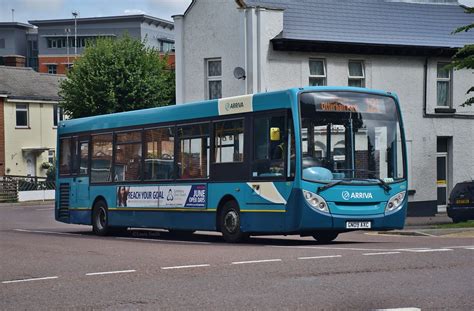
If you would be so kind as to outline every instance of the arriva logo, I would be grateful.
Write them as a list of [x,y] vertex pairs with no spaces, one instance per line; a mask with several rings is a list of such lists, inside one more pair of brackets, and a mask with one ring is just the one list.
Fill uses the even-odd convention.
[[225,106],[225,110],[228,111],[232,109],[237,109],[242,108],[244,107],[244,103],[242,102],[235,102],[233,103],[226,103]]
[[373,199],[372,193],[366,192],[368,193],[360,192],[353,192],[343,191],[341,195],[344,200],[357,199]]

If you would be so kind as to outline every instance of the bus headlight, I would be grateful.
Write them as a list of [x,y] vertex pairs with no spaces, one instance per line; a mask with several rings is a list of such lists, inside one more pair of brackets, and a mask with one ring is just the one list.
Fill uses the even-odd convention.
[[316,210],[322,212],[329,213],[329,211],[328,206],[325,200],[320,196],[314,193],[309,191],[303,190],[303,194],[305,199],[308,203],[311,206]]
[[389,213],[394,212],[400,209],[404,200],[406,193],[406,191],[403,191],[398,193],[392,197],[390,199],[387,203],[385,210],[386,213]]

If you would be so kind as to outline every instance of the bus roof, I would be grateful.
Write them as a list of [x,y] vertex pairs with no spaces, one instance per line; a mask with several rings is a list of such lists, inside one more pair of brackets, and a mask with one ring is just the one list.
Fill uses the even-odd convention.
[[[168,106],[145,109],[80,118],[62,121],[58,127],[58,135],[62,135],[69,134],[92,131],[99,131],[125,127],[144,126],[177,121],[184,122],[188,120],[212,117],[227,114],[231,115],[233,113],[224,113],[222,107],[232,107],[233,103],[237,105],[236,113],[242,112],[259,111],[278,109],[291,108],[291,97],[295,98],[299,92],[306,91],[348,91],[363,92],[384,95],[394,95],[383,91],[364,88],[344,87],[305,87],[301,88],[294,88],[278,91],[254,94],[211,100],[202,101]],[[245,103],[246,101],[250,102],[250,108],[246,110]]]

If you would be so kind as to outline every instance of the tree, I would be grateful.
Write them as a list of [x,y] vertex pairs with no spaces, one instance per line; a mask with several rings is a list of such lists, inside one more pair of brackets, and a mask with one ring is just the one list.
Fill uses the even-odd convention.
[[105,114],[168,105],[174,103],[175,90],[174,73],[167,63],[167,57],[160,56],[157,50],[146,47],[145,43],[126,35],[120,39],[106,38],[98,38],[93,42],[89,42],[82,57],[76,60],[73,67],[67,74],[67,78],[61,82],[59,94],[62,98],[61,105],[69,117],[74,118]]
[[[465,69],[474,69],[474,44],[466,44],[463,48],[459,49],[455,55],[452,58],[451,68],[455,68],[456,70]],[[468,25],[457,28],[453,33],[454,34],[462,32],[466,32],[474,28],[474,23]],[[460,106],[464,106],[462,107],[473,105],[474,103],[474,97],[470,97]],[[466,8],[466,13],[470,14],[474,13],[474,8]],[[474,93],[474,86],[471,86],[466,94]]]

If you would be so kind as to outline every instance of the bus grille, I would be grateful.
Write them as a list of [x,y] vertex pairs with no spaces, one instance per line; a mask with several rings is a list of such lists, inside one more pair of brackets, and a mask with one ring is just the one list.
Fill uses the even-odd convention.
[[59,203],[58,216],[59,220],[66,222],[69,222],[69,205],[70,187],[69,183],[61,183],[60,186],[59,199]]

